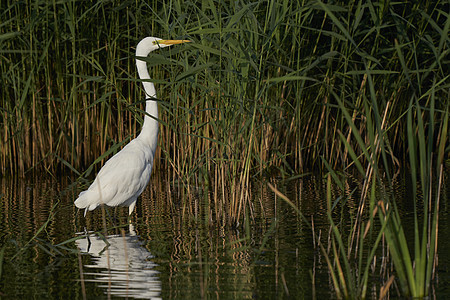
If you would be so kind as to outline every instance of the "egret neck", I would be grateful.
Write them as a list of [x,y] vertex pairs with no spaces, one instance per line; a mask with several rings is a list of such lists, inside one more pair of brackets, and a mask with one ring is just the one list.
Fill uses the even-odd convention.
[[[155,87],[153,83],[148,81],[143,81],[143,85],[145,90],[146,103],[146,107],[143,126],[141,132],[138,137],[139,138],[149,144],[156,144],[158,132],[158,105],[156,100],[156,94]],[[149,80],[150,78],[147,67],[147,63],[144,61],[136,58],[136,63],[139,76],[142,80]],[[142,53],[141,55],[137,52],[137,56],[145,56],[148,54]]]

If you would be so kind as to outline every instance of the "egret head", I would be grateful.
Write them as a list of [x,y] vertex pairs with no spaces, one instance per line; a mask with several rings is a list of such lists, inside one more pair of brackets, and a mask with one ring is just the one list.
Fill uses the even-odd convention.
[[136,48],[136,56],[142,57],[146,57],[149,53],[160,48],[162,48],[177,44],[186,43],[191,41],[187,40],[164,40],[159,38],[153,37],[146,37],[139,42]]

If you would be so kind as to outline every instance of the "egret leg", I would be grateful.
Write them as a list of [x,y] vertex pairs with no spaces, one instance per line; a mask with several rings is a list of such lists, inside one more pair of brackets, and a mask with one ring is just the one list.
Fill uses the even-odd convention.
[[84,227],[85,235],[88,243],[86,252],[89,252],[91,246],[91,242],[89,237],[89,233],[86,228],[87,227]]
[[132,202],[129,207],[129,215],[131,215],[131,213],[132,213],[134,209],[136,204],[136,200]]

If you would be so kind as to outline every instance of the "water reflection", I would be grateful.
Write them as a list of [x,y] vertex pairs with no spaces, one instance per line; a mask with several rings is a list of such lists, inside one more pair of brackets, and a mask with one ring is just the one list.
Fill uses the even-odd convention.
[[[72,240],[74,233],[86,227],[101,232],[106,226],[111,234],[118,223],[126,223],[129,214],[125,208],[110,209],[107,216],[113,215],[117,218],[106,218],[107,225],[103,224],[103,211],[99,210],[91,212],[85,217],[74,207],[73,202],[79,192],[75,185],[69,186],[76,180],[70,177],[59,180],[34,177],[29,179],[0,178],[0,249],[5,249],[0,282],[0,298],[17,299],[82,299],[85,292],[88,299],[120,298],[206,299],[311,299],[314,293],[317,299],[330,299],[334,294],[326,262],[314,246],[311,231],[289,205],[274,195],[263,181],[252,185],[251,194],[255,219],[249,222],[249,228],[240,227],[236,229],[220,226],[214,222],[214,216],[221,216],[223,212],[211,213],[215,199],[202,197],[192,211],[187,195],[178,192],[171,183],[162,177],[155,176],[138,201],[136,212],[131,216],[137,232],[132,227],[124,237],[120,234],[107,236],[109,247],[99,235],[90,235],[90,247],[86,238],[58,246],[62,242]],[[272,182],[315,224],[315,230],[326,242],[329,230],[326,212],[326,178],[319,176],[291,181],[287,184]],[[449,298],[450,240],[446,238],[450,233],[449,195],[450,191],[448,171],[443,186],[439,227],[439,254],[437,298]],[[405,217],[405,231],[411,237],[411,192],[406,180],[399,178],[394,183],[394,190],[402,218]],[[346,180],[347,202],[338,204],[343,209],[341,221],[343,226],[352,220],[360,200],[361,182],[356,178]],[[78,265],[78,249],[88,254],[82,256],[82,274]],[[370,288],[379,290],[378,279],[374,277]],[[332,187],[333,199],[339,196],[337,187]],[[195,222],[187,216],[190,212],[197,217]],[[86,285],[79,284],[83,275]]]
[[91,234],[85,238],[77,240],[76,243],[81,252],[88,253],[92,256],[92,263],[84,265],[84,271],[85,281],[89,281],[98,283],[99,287],[103,288],[106,294],[115,296],[148,299],[159,299],[161,292],[161,283],[155,268],[158,265],[151,261],[153,257],[138,238],[131,224],[129,233],[121,235],[108,235],[105,240],[100,236],[95,234]]

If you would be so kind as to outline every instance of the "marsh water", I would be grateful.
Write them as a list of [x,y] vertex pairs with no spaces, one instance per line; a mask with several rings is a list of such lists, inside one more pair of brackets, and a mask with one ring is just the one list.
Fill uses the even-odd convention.
[[[72,204],[82,187],[69,177],[54,179],[36,177],[25,179],[3,177],[0,181],[0,278],[0,298],[5,299],[96,299],[100,298],[189,299],[213,298],[220,299],[322,299],[335,298],[326,263],[314,243],[311,231],[289,205],[274,195],[264,182],[256,183],[251,187],[253,204],[263,207],[265,212],[234,228],[215,225],[208,212],[211,208],[208,200],[200,201],[196,212],[189,211],[183,203],[190,200],[173,181],[154,176],[149,186],[139,199],[135,212],[128,224],[126,208],[97,210],[84,216]],[[314,229],[325,241],[329,227],[326,217],[325,180],[319,176],[307,176],[297,180],[277,183],[278,188],[289,197],[314,224]],[[450,296],[450,238],[450,219],[448,211],[448,184],[444,184],[439,223],[439,260],[437,276],[433,286],[433,298],[445,298]],[[396,198],[405,200],[401,205],[406,227],[411,226],[408,222],[411,218],[410,192],[405,180],[399,180],[395,187]],[[350,217],[357,204],[357,199],[354,204],[348,201],[346,214]],[[375,275],[371,289],[378,295],[379,283]]]

